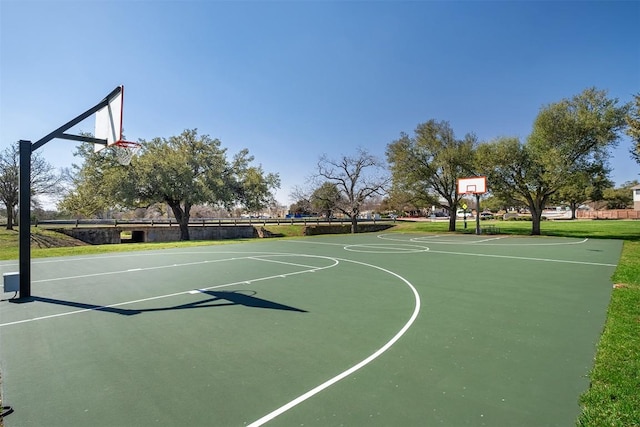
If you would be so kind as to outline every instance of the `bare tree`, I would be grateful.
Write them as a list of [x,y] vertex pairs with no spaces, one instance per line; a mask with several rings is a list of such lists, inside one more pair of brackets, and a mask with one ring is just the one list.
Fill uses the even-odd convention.
[[338,160],[330,159],[326,154],[321,157],[317,165],[317,173],[313,178],[319,182],[328,182],[334,184],[341,194],[340,200],[334,207],[351,219],[351,232],[356,234],[358,217],[365,201],[371,197],[385,194],[390,178],[386,171],[384,163],[363,149],[358,149],[354,157],[343,155]]
[[[6,229],[12,230],[16,216],[16,209],[19,199],[19,147],[17,143],[6,148],[0,155],[0,201],[5,205],[7,212],[7,224]],[[37,153],[32,153],[31,158],[30,190],[33,197],[42,194],[55,194],[60,188],[61,176],[54,172],[54,168]],[[37,199],[32,198],[32,203],[37,204]]]

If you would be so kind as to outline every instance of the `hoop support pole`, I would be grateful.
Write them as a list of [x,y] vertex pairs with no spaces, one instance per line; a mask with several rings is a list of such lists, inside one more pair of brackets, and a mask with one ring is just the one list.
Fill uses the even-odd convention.
[[97,144],[107,145],[107,140],[105,139],[101,139],[97,138],[78,135],[74,135],[65,133],[61,133],[57,138],[70,140],[74,141],[87,142]]
[[480,218],[480,211],[481,213],[480,206],[480,198],[481,194],[479,193],[475,193],[476,199],[476,235],[481,235]]
[[19,174],[19,283],[20,293],[19,300],[31,298],[31,259],[30,236],[31,193],[30,188],[31,162],[31,156],[33,152],[51,140],[57,138],[77,140],[88,140],[82,137],[63,133],[109,104],[110,100],[122,92],[123,86],[118,86],[96,105],[34,143],[28,140],[19,140],[19,163],[20,167]]
[[25,140],[19,140],[19,162],[20,166],[19,173],[19,279],[20,299],[31,297],[31,273],[30,269],[31,263],[30,238],[30,214],[31,208],[30,186],[31,160],[32,146],[31,141]]
[[64,132],[76,125],[95,113],[108,105],[110,100],[122,91],[122,86],[118,86],[106,97],[97,104],[80,115],[60,127],[32,144],[32,152],[36,150],[51,140],[57,138],[61,138],[70,139],[68,134],[64,134]]

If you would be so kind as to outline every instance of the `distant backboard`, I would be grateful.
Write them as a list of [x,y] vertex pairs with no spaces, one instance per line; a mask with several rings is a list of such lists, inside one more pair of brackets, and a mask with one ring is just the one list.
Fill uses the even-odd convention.
[[123,103],[124,99],[124,87],[120,85],[120,90],[113,92],[107,106],[96,112],[95,132],[94,137],[99,139],[103,139],[107,141],[107,145],[98,144],[94,144],[94,151],[97,152],[108,146],[112,145],[122,140]]
[[487,192],[486,181],[486,177],[471,177],[467,178],[462,178],[458,179],[458,194],[483,194]]

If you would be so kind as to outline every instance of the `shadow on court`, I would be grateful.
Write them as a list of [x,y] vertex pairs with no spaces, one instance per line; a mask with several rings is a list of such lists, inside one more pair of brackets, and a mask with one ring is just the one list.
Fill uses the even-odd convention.
[[[256,297],[256,291],[213,291],[203,290],[198,292],[211,296],[211,298],[173,306],[142,309],[126,309],[113,306],[103,306],[87,303],[49,298],[45,297],[33,296],[26,300],[15,301],[20,303],[29,302],[40,302],[59,305],[81,309],[98,311],[128,316],[136,315],[144,313],[203,308],[212,308],[238,305],[253,308],[289,311],[304,313],[308,311]],[[242,293],[244,292],[251,292],[252,294]]]

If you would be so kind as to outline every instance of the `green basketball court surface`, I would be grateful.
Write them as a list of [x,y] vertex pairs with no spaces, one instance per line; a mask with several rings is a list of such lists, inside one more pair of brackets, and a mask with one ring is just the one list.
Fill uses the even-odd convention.
[[[612,286],[610,279],[621,252],[622,241],[539,237],[403,234],[390,233],[324,236],[142,252],[32,260],[32,300],[20,303],[3,300],[0,304],[0,362],[3,402],[15,410],[4,419],[5,426],[350,426],[537,426],[573,426],[579,413],[578,396],[589,387],[588,377],[604,322]],[[2,273],[17,271],[17,261],[0,262]]]

